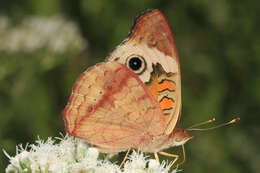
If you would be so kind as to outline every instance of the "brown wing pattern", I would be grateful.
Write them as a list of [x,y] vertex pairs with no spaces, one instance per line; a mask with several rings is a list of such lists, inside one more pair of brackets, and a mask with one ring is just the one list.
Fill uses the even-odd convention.
[[178,61],[179,60],[177,52],[177,50],[171,29],[165,17],[159,10],[155,9],[153,10],[149,10],[146,12],[137,17],[132,28],[128,38],[128,40],[134,41],[138,43],[142,43],[147,45],[151,48],[155,48],[166,55],[170,56]]
[[167,121],[167,125],[165,128],[165,133],[170,134],[176,125],[179,118],[180,118],[181,106],[181,76],[179,59],[173,35],[170,27],[164,15],[160,11],[155,9],[156,10],[150,10],[137,17],[128,38],[110,54],[108,60],[112,61],[114,60],[124,64],[126,64],[127,60],[129,57],[138,55],[144,58],[146,63],[146,70],[139,74],[139,78],[143,81],[159,104],[164,113],[164,117]]
[[[160,69],[159,73],[155,72],[159,69],[153,69],[153,75],[158,75],[157,81],[150,80],[151,83],[147,83],[148,87],[155,97],[160,104],[161,109],[164,111],[164,115],[168,122],[165,131],[166,134],[170,134],[174,128],[180,116],[181,106],[181,84],[180,67],[178,54],[173,35],[170,27],[165,17],[159,10],[155,9],[147,12],[143,14],[136,19],[135,24],[133,28],[129,37],[129,42],[135,42],[141,44],[146,44],[149,48],[158,50],[163,53],[162,58],[159,63]],[[167,62],[168,57],[171,57],[173,62],[174,60],[176,65],[171,71],[167,72],[166,67],[163,66],[164,62]],[[157,68],[158,64],[154,63],[154,67]],[[173,85],[173,89],[170,90],[171,85]],[[160,90],[162,86],[164,90]],[[166,85],[162,85],[164,82]],[[168,81],[168,83],[163,81]],[[156,87],[151,85],[156,85]]]
[[158,103],[151,94],[138,77],[124,65],[114,62],[108,62],[106,63],[101,63],[89,69],[81,75],[73,88],[73,91],[68,104],[63,113],[66,124],[67,132],[73,136],[87,140],[89,142],[102,148],[118,151],[124,150],[130,147],[137,148],[142,142],[160,134],[165,130],[166,123],[162,116],[163,114]]

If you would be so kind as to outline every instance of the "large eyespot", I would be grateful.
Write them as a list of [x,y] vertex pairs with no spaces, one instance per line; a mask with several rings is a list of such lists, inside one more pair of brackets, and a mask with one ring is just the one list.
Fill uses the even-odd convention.
[[128,57],[126,61],[126,66],[132,70],[137,74],[139,75],[143,73],[146,68],[146,63],[143,57],[142,57],[138,55],[132,55]]

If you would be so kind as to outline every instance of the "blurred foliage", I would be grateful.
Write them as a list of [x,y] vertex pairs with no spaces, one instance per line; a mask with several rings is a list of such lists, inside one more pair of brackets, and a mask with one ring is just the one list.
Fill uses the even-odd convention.
[[[214,1],[202,0],[171,0],[155,1],[149,0],[113,1],[109,0],[83,1],[38,0],[12,1],[2,0],[0,8],[0,68],[0,146],[13,156],[15,152],[15,146],[20,143],[33,142],[38,135],[44,138],[51,136],[58,136],[59,132],[64,132],[64,126],[61,113],[71,92],[71,88],[78,75],[91,65],[104,60],[110,51],[124,39],[132,24],[134,16],[148,8],[159,8],[167,18],[174,34],[181,62],[182,78],[183,109],[180,123],[180,127],[187,127],[192,124],[216,117],[219,122],[227,121],[240,115],[241,120],[238,124],[212,131],[204,132],[192,132],[195,138],[186,144],[187,156],[187,161],[182,168],[187,172],[227,172],[231,173],[258,172],[260,168],[260,139],[259,115],[260,109],[260,60],[259,7],[256,0],[247,1],[223,0]],[[34,23],[29,25],[25,21],[33,17],[38,17],[41,29],[32,35],[41,39],[32,43],[32,49],[28,49],[27,43],[30,35],[30,29],[39,25]],[[52,35],[46,40],[47,35],[43,34],[50,25],[46,25],[48,18],[56,17],[52,25],[63,20],[56,31],[48,31]],[[52,43],[61,37],[66,36],[74,32],[73,39],[60,41],[67,44],[61,50],[54,48]],[[1,152],[0,157],[0,170],[2,173],[7,164],[8,160]],[[21,33],[16,30],[28,30]],[[63,30],[71,27],[76,29]],[[14,41],[21,39],[19,43]],[[11,49],[13,45],[17,49]],[[26,35],[20,38],[22,34]]]

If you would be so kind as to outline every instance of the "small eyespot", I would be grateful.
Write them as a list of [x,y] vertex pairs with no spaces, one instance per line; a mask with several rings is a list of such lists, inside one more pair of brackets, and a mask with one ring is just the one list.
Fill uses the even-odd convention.
[[132,57],[129,61],[129,67],[133,70],[135,71],[141,68],[142,64],[142,60],[141,62],[140,58],[136,57]]
[[143,57],[136,55],[130,55],[132,56],[128,57],[126,63],[127,67],[134,71],[137,74],[141,74],[146,68],[146,63]]

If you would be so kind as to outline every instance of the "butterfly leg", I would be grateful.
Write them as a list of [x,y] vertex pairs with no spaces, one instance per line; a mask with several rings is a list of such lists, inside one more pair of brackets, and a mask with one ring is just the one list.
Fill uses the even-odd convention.
[[[175,157],[174,162],[173,160],[173,164],[178,160],[179,156],[179,155],[167,153],[165,152],[159,152],[159,154],[170,157]],[[182,148],[183,156],[183,160],[175,166],[173,167],[178,167],[183,164],[185,163],[186,159],[186,155],[184,145],[183,143]]]
[[157,153],[158,152],[154,152],[155,159],[160,163],[159,157]]
[[186,154],[184,146],[184,143],[182,146],[183,158],[183,160],[181,162],[176,165],[176,167],[177,167],[185,163],[186,159]]
[[129,153],[131,149],[130,147],[127,151],[127,152],[124,158],[119,167],[121,168],[125,162]]
[[179,156],[179,155],[167,153],[165,152],[159,152],[159,154],[166,156],[176,158],[173,160],[173,164],[178,160]]

